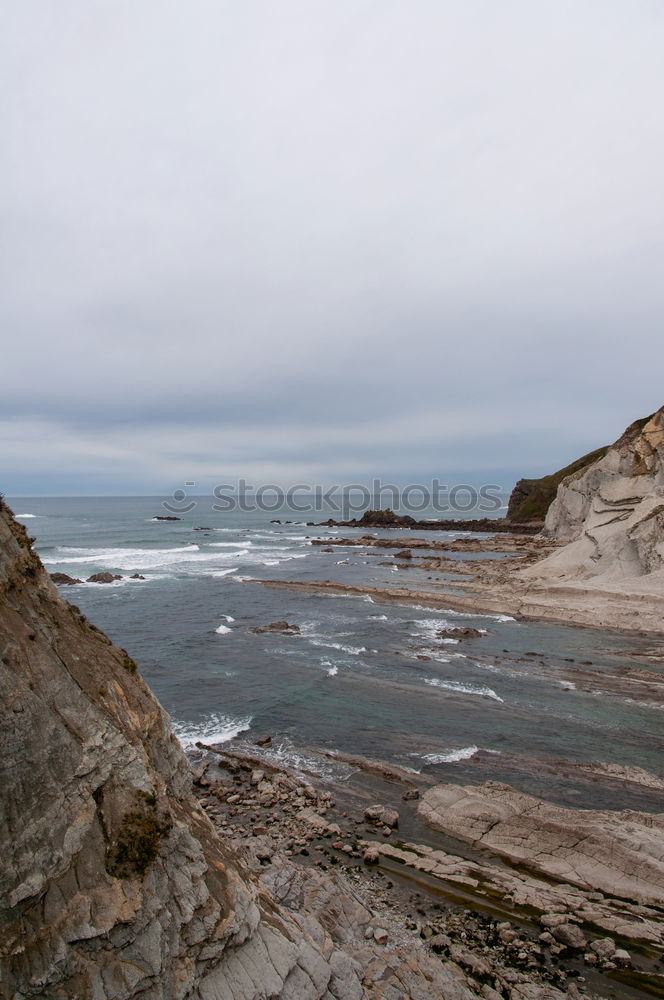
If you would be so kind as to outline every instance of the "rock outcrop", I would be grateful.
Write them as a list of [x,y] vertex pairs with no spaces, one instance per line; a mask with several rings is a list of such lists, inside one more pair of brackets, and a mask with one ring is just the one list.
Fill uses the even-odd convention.
[[609,896],[634,901],[647,906],[661,907],[664,896],[664,814],[567,809],[519,792],[498,782],[488,782],[479,786],[437,785],[424,793],[418,807],[418,815],[429,825],[461,840],[486,849],[554,880],[587,890],[599,890]]
[[517,482],[512,492],[508,503],[507,520],[515,522],[543,522],[551,505],[556,497],[558,487],[563,480],[581,473],[605,455],[609,448],[603,447],[580,458],[554,473],[537,479],[522,479]]
[[73,606],[63,601],[32,549],[27,534],[0,501],[0,694],[3,716],[0,732],[0,996],[3,1000],[47,997],[51,1000],[127,1000],[257,1000],[261,998],[349,1000],[380,996],[469,1000],[477,996],[456,964],[444,963],[416,947],[389,947],[363,934],[371,916],[340,879],[283,865],[265,883],[250,873],[216,831],[192,794],[192,776],[186,757],[171,731],[169,719],[144,683],[131,656],[116,647]]
[[634,422],[602,457],[562,481],[546,518],[544,534],[567,544],[543,561],[526,571],[525,576],[567,580],[620,581],[654,575],[652,582],[657,591],[664,586],[664,426],[664,407],[653,415]]

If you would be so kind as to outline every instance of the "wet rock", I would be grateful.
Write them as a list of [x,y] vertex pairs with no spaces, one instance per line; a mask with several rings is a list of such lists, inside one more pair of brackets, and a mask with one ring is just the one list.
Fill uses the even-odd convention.
[[437,631],[436,635],[440,638],[448,638],[459,639],[481,637],[486,634],[475,628],[469,627],[449,627]]
[[523,863],[556,880],[646,905],[660,906],[664,887],[664,871],[660,861],[664,847],[664,817],[630,810],[629,814],[606,810],[573,810],[524,794],[502,783],[490,781],[478,786],[438,785],[425,791],[418,806],[418,817],[435,829],[495,852],[512,862]]
[[139,573],[135,573],[130,576],[130,579],[146,580],[145,576]]
[[56,585],[62,586],[63,585],[71,586],[70,585],[80,584],[84,581],[80,579],[71,577],[67,574],[59,572],[56,572],[49,575],[51,579]]
[[410,801],[419,799],[420,795],[419,789],[413,788],[409,789],[403,793],[402,798],[405,801]]
[[91,583],[96,583],[109,584],[117,580],[123,579],[121,575],[113,574],[109,572],[99,572],[88,577],[86,582]]
[[272,738],[269,734],[268,736],[259,737],[254,740],[254,745],[261,747],[272,747]]
[[286,635],[295,635],[300,634],[300,627],[294,624],[291,624],[284,620],[271,623],[261,626],[251,628],[250,631],[257,634],[268,633],[276,633]]
[[165,516],[163,515],[157,515],[153,517],[153,520],[162,521],[179,521],[182,519],[176,516],[170,515]]

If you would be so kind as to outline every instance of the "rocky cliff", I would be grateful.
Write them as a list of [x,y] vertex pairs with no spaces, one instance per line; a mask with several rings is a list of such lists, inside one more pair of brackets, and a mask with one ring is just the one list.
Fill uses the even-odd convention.
[[664,407],[651,416],[634,422],[602,456],[562,480],[546,517],[544,534],[567,544],[546,559],[525,572],[528,576],[555,578],[611,582],[648,577],[648,581],[657,591],[664,583]]
[[602,447],[578,459],[556,472],[537,479],[522,479],[517,482],[510,496],[506,521],[515,523],[543,522],[551,505],[555,499],[559,485],[570,477],[580,474],[606,454],[608,447]]
[[3,716],[0,738],[0,997],[5,998],[47,998],[175,1000],[249,1000],[265,998],[360,1000],[364,997],[443,997],[466,1000],[476,996],[457,967],[416,948],[390,948],[366,938],[372,914],[340,879],[284,864],[271,870],[272,888],[247,871],[217,833],[193,796],[189,765],[170,729],[169,720],[140,677],[135,662],[59,596],[33,551],[25,531],[0,502],[0,694]]

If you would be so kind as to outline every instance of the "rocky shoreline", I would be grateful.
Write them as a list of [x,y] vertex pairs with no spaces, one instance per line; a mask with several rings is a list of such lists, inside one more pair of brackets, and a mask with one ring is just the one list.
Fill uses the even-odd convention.
[[[502,997],[613,996],[617,986],[625,997],[664,987],[660,958],[664,940],[663,914],[656,904],[663,894],[653,881],[654,899],[628,903],[620,890],[632,891],[629,878],[659,878],[660,859],[656,852],[664,845],[664,816],[641,817],[646,829],[652,821],[654,847],[636,861],[634,875],[619,874],[620,862],[616,862],[616,896],[596,888],[592,860],[578,870],[572,882],[547,869],[545,878],[527,863],[505,865],[505,855],[483,845],[480,854],[462,851],[467,821],[460,815],[446,850],[429,842],[450,810],[441,804],[486,794],[481,816],[495,796],[519,801],[522,810],[516,813],[514,841],[528,829],[523,796],[493,782],[470,791],[455,785],[431,786],[431,779],[375,762],[350,757],[365,778],[358,783],[323,780],[319,775],[298,773],[271,758],[269,737],[258,748],[239,742],[212,747],[199,743],[192,769],[196,795],[214,826],[272,891],[291,868],[337,878],[370,915],[370,923],[359,920],[348,937],[384,946],[413,948],[457,965],[478,995],[490,1000]],[[541,804],[544,819],[529,847],[534,858],[538,839],[543,845],[555,814],[573,831],[587,823],[585,813]],[[623,832],[630,834],[636,815],[599,814],[607,840],[600,847],[609,857]],[[402,825],[412,830],[413,821],[429,828],[428,844],[403,840]],[[371,793],[382,796],[379,802],[371,802]],[[571,855],[561,848],[559,858]]]
[[[424,603],[436,608],[483,614],[505,614],[520,619],[616,630],[631,634],[664,635],[664,596],[654,592],[641,592],[636,585],[629,589],[618,583],[615,589],[582,581],[572,583],[532,577],[534,570],[541,561],[557,551],[559,543],[549,538],[504,534],[500,536],[459,538],[440,542],[427,539],[406,537],[384,538],[367,535],[357,538],[331,537],[311,540],[311,544],[333,552],[337,548],[364,548],[370,556],[386,550],[397,549],[391,565],[411,576],[405,586],[367,586],[328,580],[317,581],[251,580],[265,586],[314,592],[347,593],[369,596],[378,603],[419,604]],[[452,559],[440,554],[445,553],[485,553],[486,558]]]
[[331,518],[321,522],[307,522],[308,526],[323,527],[378,528],[441,531],[468,531],[484,533],[502,533],[534,535],[542,531],[543,521],[530,521],[518,522],[500,518],[418,520],[408,515],[399,515],[389,509],[367,510],[360,519],[338,521]]

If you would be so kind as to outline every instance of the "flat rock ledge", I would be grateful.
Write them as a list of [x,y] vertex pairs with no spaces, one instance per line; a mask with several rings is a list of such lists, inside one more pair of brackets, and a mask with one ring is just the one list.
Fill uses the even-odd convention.
[[650,814],[626,810],[621,812],[567,809],[519,792],[499,782],[487,782],[479,786],[437,785],[424,793],[418,807],[418,816],[431,827],[477,847],[481,847],[547,877],[587,891],[599,891],[612,898],[628,900],[645,907],[661,907],[664,902],[664,814]]

